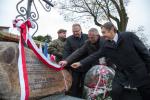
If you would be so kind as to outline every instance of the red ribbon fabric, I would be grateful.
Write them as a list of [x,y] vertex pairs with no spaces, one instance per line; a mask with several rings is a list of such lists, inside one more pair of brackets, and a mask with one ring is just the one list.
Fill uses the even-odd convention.
[[19,50],[18,66],[19,72],[20,85],[21,89],[21,100],[28,100],[29,96],[29,89],[28,78],[28,74],[26,64],[26,57],[25,52],[24,43],[26,43],[28,47],[32,50],[39,60],[43,62],[45,64],[50,68],[52,68],[56,70],[57,71],[63,70],[63,67],[62,67],[55,63],[51,61],[47,58],[44,55],[36,45],[31,37],[28,32],[29,32],[29,28],[33,27],[32,26],[32,24],[29,19],[25,22],[22,21],[18,19],[17,19],[13,21],[13,26],[19,28],[20,32]]

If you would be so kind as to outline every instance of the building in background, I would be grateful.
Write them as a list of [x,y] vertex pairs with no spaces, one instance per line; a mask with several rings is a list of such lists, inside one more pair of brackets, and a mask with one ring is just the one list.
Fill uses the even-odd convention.
[[[19,43],[19,40],[20,36],[9,32],[9,28],[11,27],[4,26],[0,26],[0,41],[14,42]],[[40,44],[44,45],[44,42],[39,41],[35,40],[34,40],[38,47]]]
[[11,27],[4,26],[0,26],[0,31],[5,32],[9,32],[9,28]]

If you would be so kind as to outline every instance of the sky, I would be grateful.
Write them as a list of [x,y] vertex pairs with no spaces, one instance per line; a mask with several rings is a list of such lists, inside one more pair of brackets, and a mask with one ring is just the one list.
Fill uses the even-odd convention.
[[[57,37],[57,33],[58,29],[62,28],[67,29],[67,36],[71,35],[72,33],[71,27],[73,23],[74,22],[67,22],[64,20],[62,15],[61,15],[56,7],[53,8],[52,7],[50,12],[46,12],[42,7],[39,2],[39,0],[35,0],[36,5],[39,12],[39,19],[37,22],[39,26],[38,32],[34,35],[47,35],[47,34],[51,35],[53,39],[56,39]],[[149,28],[150,22],[149,20],[150,16],[149,9],[148,7],[150,3],[150,0],[130,0],[129,4],[127,7],[127,11],[129,18],[129,20],[127,30],[133,30],[137,29],[138,26],[144,26],[144,32],[150,39],[150,26]],[[20,34],[12,26],[12,21],[18,14],[17,10],[16,9],[16,4],[21,0],[1,0],[0,3],[0,26],[9,26],[10,28],[9,32],[17,34]],[[100,30],[94,23],[90,23],[87,26],[80,23],[82,27],[82,31],[85,33],[87,33],[89,29],[89,28],[94,27],[99,29]],[[27,5],[27,0],[24,0],[22,4],[25,8]]]

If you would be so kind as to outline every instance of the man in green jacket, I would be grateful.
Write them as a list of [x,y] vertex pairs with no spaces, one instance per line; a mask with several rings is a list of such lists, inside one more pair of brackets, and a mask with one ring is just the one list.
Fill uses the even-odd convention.
[[63,50],[64,52],[64,46],[66,39],[66,30],[64,29],[59,29],[57,33],[58,33],[58,39],[53,40],[49,45],[48,51],[50,55],[51,54],[52,54],[56,56],[56,62],[60,62],[58,61],[62,60]]

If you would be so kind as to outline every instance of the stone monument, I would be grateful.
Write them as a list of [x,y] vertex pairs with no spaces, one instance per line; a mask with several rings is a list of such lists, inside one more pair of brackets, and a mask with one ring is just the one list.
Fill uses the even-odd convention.
[[[50,68],[45,65],[40,61],[38,59],[36,56],[30,49],[26,48],[25,49],[26,59],[26,63],[28,75],[29,89],[30,95],[29,97],[30,99],[39,98],[51,95],[56,94],[62,93],[68,90],[71,86],[72,82],[72,78],[69,72],[65,70],[59,71],[53,70],[55,69]],[[18,45],[17,43],[9,42],[0,42],[0,99],[13,100],[20,100],[20,86],[18,68],[18,53],[19,55]]]

